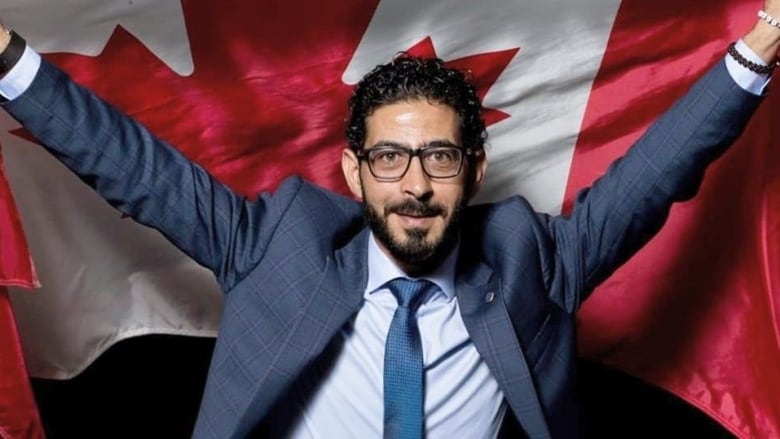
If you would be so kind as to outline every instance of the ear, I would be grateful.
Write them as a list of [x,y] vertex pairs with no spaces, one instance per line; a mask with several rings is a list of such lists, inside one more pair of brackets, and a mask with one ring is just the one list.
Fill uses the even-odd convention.
[[342,170],[347,184],[354,197],[360,201],[362,198],[362,181],[360,177],[360,168],[361,164],[360,161],[354,152],[349,148],[345,148],[342,153],[341,166],[342,164]]
[[477,151],[474,161],[474,172],[472,173],[473,179],[472,183],[470,186],[470,192],[467,199],[471,200],[479,191],[485,178],[487,167],[487,158],[484,149],[481,150]]

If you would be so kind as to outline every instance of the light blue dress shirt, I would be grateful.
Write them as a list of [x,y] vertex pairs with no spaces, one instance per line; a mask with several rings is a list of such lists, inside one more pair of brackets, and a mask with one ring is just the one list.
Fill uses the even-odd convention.
[[[293,402],[280,411],[300,410],[302,414],[293,425],[291,438],[381,438],[383,430],[383,368],[385,339],[398,302],[387,288],[381,288],[387,281],[399,277],[408,277],[380,250],[373,235],[369,238],[368,259],[368,281],[362,306],[353,321],[340,332],[342,348],[332,367],[327,370],[315,370],[308,381],[294,390]],[[434,273],[424,277],[440,287],[428,296],[418,310],[417,317],[422,342],[425,379],[425,427],[427,439],[486,438],[496,437],[506,410],[503,393],[471,341],[461,316],[454,288],[457,248]],[[320,382],[312,392],[312,382]]]

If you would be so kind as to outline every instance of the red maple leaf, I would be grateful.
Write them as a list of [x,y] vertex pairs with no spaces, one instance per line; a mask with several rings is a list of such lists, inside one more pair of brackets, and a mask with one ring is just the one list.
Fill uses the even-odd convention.
[[[346,104],[352,88],[341,80],[378,3],[341,0],[329,2],[327,7],[305,8],[299,3],[276,0],[263,2],[235,1],[227,8],[217,3],[185,0],[183,6],[194,66],[194,73],[187,77],[177,75],[123,28],[117,27],[100,56],[92,57],[70,54],[50,54],[46,57],[69,72],[76,80],[137,119],[237,192],[249,195],[272,189],[288,175],[296,174],[336,191],[347,193],[339,163],[341,149],[345,146],[344,127]],[[482,99],[517,51],[512,49],[463,58],[449,62],[450,66],[471,70]],[[436,55],[428,38],[410,50],[421,55]],[[509,116],[497,110],[487,110],[486,121],[491,124]]]
[[[489,90],[519,50],[519,47],[500,51],[477,54],[445,62],[448,67],[459,69],[469,73],[476,88],[478,97],[482,102]],[[411,55],[423,57],[438,57],[431,38],[427,37],[406,51]],[[486,126],[490,126],[511,116],[497,109],[484,108],[484,117]]]

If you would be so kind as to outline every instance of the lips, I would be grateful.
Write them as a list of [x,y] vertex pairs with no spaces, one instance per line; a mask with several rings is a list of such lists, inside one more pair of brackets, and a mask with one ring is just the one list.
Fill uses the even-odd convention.
[[439,216],[444,216],[444,209],[439,206],[413,200],[408,200],[397,204],[388,206],[385,210],[386,215],[395,214],[398,218],[402,227],[408,230],[428,230],[433,224],[434,219]]
[[387,206],[385,209],[385,215],[393,214],[416,219],[421,219],[444,215],[445,211],[441,206],[428,204],[414,200],[407,200],[398,204]]

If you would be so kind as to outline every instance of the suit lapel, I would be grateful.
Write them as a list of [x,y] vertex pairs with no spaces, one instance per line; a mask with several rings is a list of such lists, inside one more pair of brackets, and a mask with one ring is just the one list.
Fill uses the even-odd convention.
[[501,295],[499,280],[492,277],[492,270],[483,264],[477,264],[475,269],[464,271],[462,263],[456,286],[458,300],[464,322],[475,346],[495,377],[518,421],[530,438],[550,438],[550,433],[535,388],[534,384],[521,348],[518,342]]
[[[304,307],[291,322],[289,336],[266,358],[274,358],[268,367],[279,372],[266,375],[255,389],[252,401],[244,412],[236,432],[238,436],[245,434],[266,414],[270,404],[278,398],[279,391],[287,387],[308,363],[321,354],[338,332],[360,308],[368,277],[367,262],[367,241],[370,233],[365,229],[335,254],[327,257],[321,280],[308,297]],[[465,325],[476,347],[497,380],[520,424],[531,438],[548,438],[549,433],[526,362],[516,338],[506,309],[500,296],[498,280],[492,278],[492,270],[480,264],[477,268],[460,274],[456,283],[456,292]]]
[[236,433],[238,437],[245,435],[260,421],[274,401],[278,400],[281,391],[287,387],[310,362],[316,359],[336,336],[338,331],[355,315],[361,305],[367,279],[367,247],[368,231],[364,230],[344,247],[334,254],[326,257],[325,265],[319,285],[312,289],[301,311],[297,313],[289,325],[291,329],[284,342],[279,344],[266,358],[273,358],[267,369],[277,372],[267,374],[255,389],[252,401],[244,412]]

